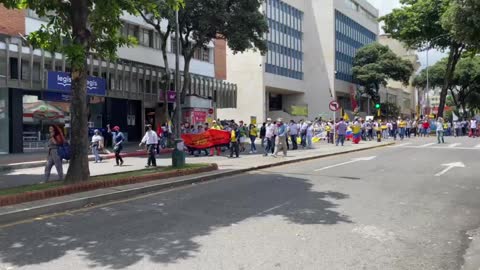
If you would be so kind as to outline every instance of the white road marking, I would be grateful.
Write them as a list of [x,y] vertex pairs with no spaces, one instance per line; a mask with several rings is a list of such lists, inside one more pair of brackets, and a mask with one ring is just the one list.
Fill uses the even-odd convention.
[[321,171],[337,167],[353,163],[361,161],[368,161],[372,160],[376,158],[376,156],[373,156],[371,157],[357,158],[353,159],[350,161],[345,162],[329,166],[314,170],[315,172],[320,171]]
[[404,144],[400,144],[391,146],[393,148],[403,147],[409,145],[413,144],[411,143],[402,143]]
[[460,143],[455,143],[448,146],[450,148],[454,148],[462,144]]
[[426,144],[422,145],[416,147],[418,148],[426,148],[426,147],[434,145],[436,143],[427,143],[429,144]]
[[[434,146],[432,147],[427,148],[430,149],[436,149],[453,150],[474,150],[479,151],[480,149],[480,148],[466,147],[456,147],[452,148],[439,146]],[[420,148],[424,148],[426,147],[412,146],[404,146],[404,148],[412,148],[416,149]]]
[[465,165],[461,162],[453,162],[455,163],[443,164],[442,165],[442,166],[446,166],[446,168],[440,172],[434,175],[436,176],[440,176],[444,174],[450,170],[454,168],[465,168]]
[[291,203],[291,201],[288,201],[283,203],[268,209],[260,212],[256,214],[256,216],[263,215],[273,211],[286,205]]

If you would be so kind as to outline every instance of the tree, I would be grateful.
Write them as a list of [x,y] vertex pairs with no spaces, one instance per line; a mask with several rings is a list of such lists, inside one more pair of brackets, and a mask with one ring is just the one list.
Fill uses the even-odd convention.
[[[460,116],[460,108],[464,118],[468,117],[468,111],[479,107],[480,103],[478,102],[480,95],[480,56],[474,57],[466,57],[461,59],[458,63],[452,78],[451,84],[448,89],[448,93],[446,101],[446,105],[452,105],[456,107],[456,113]],[[428,68],[429,72],[429,85],[433,88],[442,87],[448,63],[448,59],[444,58],[432,66]],[[414,86],[415,86],[421,89],[426,89],[426,69],[424,69],[414,78]]]
[[477,15],[480,14],[480,0],[451,0],[442,20],[442,26],[450,32],[457,40],[461,40],[468,44],[477,48],[480,44],[480,17]]
[[434,48],[443,51],[448,50],[449,54],[440,97],[440,106],[438,115],[443,116],[444,107],[449,86],[452,82],[454,70],[463,53],[468,47],[464,40],[456,38],[452,33],[452,28],[444,27],[448,24],[444,21],[449,21],[448,16],[452,13],[451,6],[454,0],[400,0],[402,7],[394,10],[389,14],[379,19],[384,22],[383,30],[394,38],[403,42],[411,49],[427,50]]
[[[181,100],[184,101],[187,90],[190,86],[191,77],[190,74],[190,64],[196,50],[207,46],[212,40],[220,38],[226,40],[229,47],[235,52],[242,52],[251,49],[258,49],[263,55],[267,50],[265,37],[268,30],[268,25],[265,16],[259,11],[264,0],[185,0],[185,5],[183,9],[179,10],[179,16],[180,40],[181,52],[184,57],[184,82],[182,88]],[[170,20],[169,24],[175,25],[174,21]]]
[[[174,28],[175,16],[174,9],[172,9],[172,3],[165,0],[137,0],[135,3],[135,8],[137,9],[138,13],[144,20],[144,21],[152,26],[160,37],[160,47],[162,54],[163,61],[165,69],[165,76],[162,77],[164,93],[164,114],[167,118],[168,122],[168,91],[171,85],[171,77],[172,73],[170,68],[166,46],[169,39]],[[183,0],[182,2],[176,3],[178,7],[183,6]],[[167,23],[166,28],[162,27],[162,21]]]
[[399,57],[389,49],[389,47],[377,43],[373,43],[363,47],[357,51],[354,59],[353,70],[353,77],[357,83],[364,87],[363,91],[371,97],[374,102],[380,102],[380,96],[379,94],[380,86],[386,86],[389,79],[402,82],[407,85],[414,70],[412,63]]
[[387,119],[396,119],[400,114],[400,109],[396,104],[388,102],[384,102],[386,103],[381,103],[381,116]]
[[115,59],[117,47],[135,44],[135,39],[122,37],[120,30],[123,24],[120,18],[125,12],[134,14],[135,10],[131,1],[125,0],[72,0],[68,1],[48,0],[0,0],[6,8],[31,9],[39,15],[48,19],[48,23],[41,26],[39,30],[32,33],[27,37],[29,42],[35,47],[40,47],[50,51],[65,53],[71,67],[72,86],[71,115],[72,128],[71,133],[71,159],[65,182],[75,182],[87,180],[89,176],[88,155],[88,146],[87,105],[86,101],[87,91],[86,87],[87,77],[87,56],[91,53],[96,54],[98,58],[104,58]]

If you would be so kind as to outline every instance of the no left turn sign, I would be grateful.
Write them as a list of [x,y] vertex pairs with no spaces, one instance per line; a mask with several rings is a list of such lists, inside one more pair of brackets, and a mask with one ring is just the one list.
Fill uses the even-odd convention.
[[331,101],[329,104],[329,109],[334,112],[338,111],[340,108],[340,106],[338,102],[336,101]]

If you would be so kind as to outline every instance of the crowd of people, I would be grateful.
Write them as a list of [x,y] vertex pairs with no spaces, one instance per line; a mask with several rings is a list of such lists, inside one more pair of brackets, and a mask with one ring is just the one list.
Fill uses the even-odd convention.
[[[440,117],[436,119],[405,119],[399,118],[394,120],[367,120],[360,118],[356,118],[352,121],[346,121],[342,118],[335,122],[331,120],[327,121],[317,118],[312,121],[304,120],[286,122],[280,118],[274,121],[269,117],[265,123],[259,125],[253,123],[247,124],[242,121],[237,122],[233,120],[213,120],[211,126],[207,123],[196,125],[185,123],[181,126],[181,134],[197,134],[202,133],[209,129],[222,130],[230,132],[230,143],[213,147],[209,149],[194,149],[186,147],[186,151],[191,155],[198,156],[203,153],[205,156],[222,155],[222,152],[228,152],[230,157],[239,157],[240,153],[257,154],[257,141],[264,150],[263,156],[277,157],[280,152],[287,157],[287,150],[312,149],[314,143],[322,141],[344,147],[345,141],[351,141],[356,145],[362,140],[402,140],[413,137],[428,137],[435,133],[439,144],[445,142],[444,136],[468,136],[473,138],[480,137],[480,125],[474,117],[469,120],[445,121]],[[103,161],[99,153],[109,146],[113,147],[115,155],[116,166],[122,166],[124,162],[121,154],[125,137],[118,126],[111,127],[107,125],[108,136],[105,140],[99,130],[95,130],[90,145],[95,163]],[[151,124],[146,124],[146,132],[139,146],[145,145],[148,153],[147,167],[156,166],[156,156],[162,148],[166,148],[172,133],[171,127],[166,123],[154,130]],[[49,180],[52,167],[56,167],[60,179],[63,179],[62,160],[58,153],[58,149],[65,141],[62,131],[56,126],[50,126],[49,133],[47,163],[45,169],[45,180]]]

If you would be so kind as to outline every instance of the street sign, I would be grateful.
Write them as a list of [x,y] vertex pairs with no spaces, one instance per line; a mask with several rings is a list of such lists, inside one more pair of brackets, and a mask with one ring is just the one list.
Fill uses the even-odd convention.
[[340,106],[338,102],[336,101],[331,101],[329,104],[329,109],[334,112],[338,111],[340,108]]

